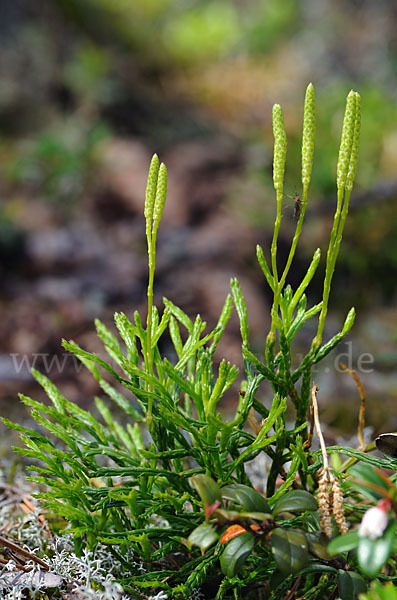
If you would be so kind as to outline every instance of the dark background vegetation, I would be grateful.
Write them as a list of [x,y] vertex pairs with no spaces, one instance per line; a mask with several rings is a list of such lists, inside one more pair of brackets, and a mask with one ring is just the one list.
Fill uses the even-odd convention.
[[[331,433],[349,435],[355,428],[359,399],[351,379],[337,370],[338,354],[355,369],[364,352],[372,356],[371,372],[361,373],[368,394],[368,422],[376,431],[397,429],[397,356],[396,343],[397,207],[396,4],[388,0],[87,0],[2,0],[0,6],[0,404],[3,415],[18,411],[17,390],[40,396],[26,365],[19,369],[22,357],[48,373],[68,397],[88,407],[97,390],[90,376],[81,371],[77,379],[75,363],[64,355],[59,338],[73,338],[86,348],[100,352],[92,321],[97,315],[109,325],[115,310],[144,310],[147,274],[143,216],[145,177],[152,152],[156,151],[169,168],[169,196],[160,233],[156,296],[159,305],[164,294],[192,315],[199,312],[210,325],[216,321],[232,276],[238,275],[249,306],[252,340],[260,353],[267,330],[270,295],[254,258],[255,244],[269,245],[275,208],[271,169],[272,163],[271,107],[276,101],[283,106],[289,142],[286,190],[292,197],[299,186],[301,120],[305,87],[310,80],[316,85],[317,127],[314,172],[304,232],[289,283],[296,285],[316,247],[326,248],[335,202],[335,165],[346,94],[352,86],[362,95],[363,123],[359,169],[333,290],[327,336],[337,332],[351,304],[357,308],[357,321],[348,343],[335,352],[317,375],[324,418]],[[294,227],[292,199],[285,197],[279,257],[285,257]],[[233,320],[221,351],[231,360],[240,363],[237,319]],[[319,271],[310,290],[310,303],[318,302],[323,278]],[[310,327],[297,343],[297,352],[304,352],[311,338]]]

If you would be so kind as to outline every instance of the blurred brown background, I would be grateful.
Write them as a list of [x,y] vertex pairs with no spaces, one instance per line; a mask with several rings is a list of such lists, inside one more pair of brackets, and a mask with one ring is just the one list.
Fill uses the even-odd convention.
[[[290,278],[291,286],[298,284],[316,247],[326,248],[335,202],[335,166],[346,95],[352,86],[362,95],[363,125],[359,169],[334,284],[326,336],[336,334],[351,304],[357,308],[357,322],[349,338],[316,373],[323,405],[323,418],[338,435],[349,435],[355,428],[359,399],[352,380],[335,368],[340,357],[355,369],[365,353],[371,356],[360,373],[368,394],[368,422],[376,431],[397,429],[397,356],[396,341],[397,207],[396,4],[388,0],[131,0],[2,0],[0,7],[0,411],[21,419],[17,391],[43,397],[28,370],[32,365],[48,374],[68,397],[88,407],[97,391],[94,381],[63,352],[59,339],[72,338],[88,349],[102,352],[92,325],[96,315],[111,327],[113,311],[144,312],[147,274],[143,206],[146,172],[154,150],[169,169],[169,194],[158,241],[157,305],[164,294],[192,316],[198,312],[212,326],[216,321],[233,275],[239,278],[248,302],[253,343],[260,354],[267,331],[270,296],[254,256],[257,242],[268,249],[275,209],[271,170],[272,160],[271,106],[276,101],[283,106],[289,143],[286,190],[292,197],[299,188],[301,121],[305,87],[310,80],[316,87],[317,125],[314,172],[304,232]],[[280,243],[280,261],[285,257],[294,228],[292,200],[286,196]],[[222,346],[226,357],[240,364],[238,323],[234,317]],[[319,271],[309,291],[309,303],[317,303],[321,294],[323,270]],[[306,352],[312,331],[310,324],[297,341],[296,352]]]

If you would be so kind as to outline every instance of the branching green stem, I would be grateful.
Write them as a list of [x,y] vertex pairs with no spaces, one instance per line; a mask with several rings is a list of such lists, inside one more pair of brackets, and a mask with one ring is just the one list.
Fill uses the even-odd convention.
[[277,202],[276,217],[274,227],[273,237],[271,247],[271,257],[272,271],[274,282],[274,297],[272,309],[271,338],[275,338],[276,328],[276,320],[273,316],[278,314],[279,301],[282,288],[279,283],[278,279],[277,262],[277,243],[281,222],[283,194],[283,190],[281,186],[276,192]]
[[294,257],[296,249],[302,229],[305,214],[307,205],[308,191],[307,186],[303,192],[301,201],[302,205],[301,212],[297,224],[286,265],[282,276],[279,283],[280,293],[283,288],[285,284],[286,279]]
[[[153,291],[154,285],[155,263],[156,231],[148,239],[149,274],[147,293],[148,308],[147,313],[146,336],[146,353],[145,362],[149,375],[153,375],[153,354],[151,346],[152,342],[152,330],[153,308]],[[152,396],[149,396],[147,414],[147,425],[150,432],[152,429],[152,414],[153,400]],[[147,382],[147,391],[152,392],[153,390],[153,386],[152,382]]]

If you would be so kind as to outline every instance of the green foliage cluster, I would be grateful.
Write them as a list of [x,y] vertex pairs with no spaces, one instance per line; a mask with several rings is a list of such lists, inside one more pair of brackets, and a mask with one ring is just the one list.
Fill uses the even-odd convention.
[[[231,127],[240,133],[249,156],[255,156],[258,144],[263,144],[263,128],[257,126],[256,107],[249,103],[247,110],[230,111],[227,102],[239,86],[239,70],[243,69],[247,98],[283,82],[283,66],[298,46],[304,53],[334,55],[335,31],[343,10],[351,35],[344,38],[346,56],[357,56],[356,39],[360,40],[357,11],[363,10],[362,17],[374,21],[363,7],[348,12],[343,4],[332,6],[331,32],[324,32],[318,13],[308,14],[297,1],[255,0],[247,7],[238,2],[222,0],[197,0],[191,3],[162,0],[137,0],[130,2],[115,0],[55,0],[52,9],[58,25],[53,28],[50,15],[40,11],[37,19],[18,20],[17,38],[30,56],[16,60],[22,53],[7,38],[4,59],[5,79],[1,94],[4,134],[0,141],[1,175],[6,184],[12,221],[19,227],[19,220],[14,207],[35,197],[53,204],[59,210],[75,206],[91,187],[98,167],[97,159],[100,140],[114,129],[144,137],[157,146],[208,133],[208,119],[199,123],[193,113],[182,124],[180,118],[180,95],[212,113],[238,115]],[[381,60],[382,70],[374,68],[359,81],[367,116],[363,128],[361,160],[366,165],[359,174],[359,184],[363,190],[371,189],[380,177],[390,177],[395,156],[393,130],[397,115],[394,99],[387,86],[388,56],[375,53],[372,57],[376,66]],[[340,259],[349,271],[360,270],[357,285],[377,273],[377,287],[384,295],[382,300],[391,301],[394,280],[387,274],[396,264],[396,235],[390,213],[395,210],[392,197],[389,205],[375,203],[370,215],[368,203],[355,223],[354,232],[346,231],[351,243]],[[338,145],[338,119],[330,120],[329,115],[341,112],[341,91],[346,85],[342,69],[335,71],[329,61],[322,61],[323,75],[317,71],[317,77],[329,82],[322,93],[316,165],[313,175],[313,198],[333,194],[332,162]],[[260,200],[272,187],[266,161],[251,161],[239,184],[246,190],[258,187],[259,202],[244,211],[244,217],[267,225]],[[299,126],[293,120],[289,125],[289,166],[286,190],[291,193],[299,179],[298,156],[300,151]],[[156,98],[163,97],[164,84],[170,101],[164,112],[157,110]],[[220,73],[227,71],[225,78],[210,74],[214,63]],[[301,86],[297,80],[281,88],[291,90]],[[265,79],[257,85],[258,63]],[[358,290],[351,302],[368,296]],[[269,101],[266,92],[258,103]],[[295,102],[293,92],[288,102]],[[128,103],[135,107],[129,113]],[[373,234],[382,231],[378,238]]]
[[[187,9],[185,3],[175,3],[168,0],[139,0],[131,4],[120,1],[99,0],[95,2],[91,0],[70,3],[63,0],[57,0],[58,5],[76,20],[87,24],[90,29],[101,28],[106,21],[111,35],[129,47],[138,48],[145,53],[146,59],[158,65],[171,62],[175,65],[186,67],[199,66],[230,54],[242,45],[250,52],[264,52],[287,37],[293,29],[294,21],[299,13],[296,3],[290,0],[281,4],[275,0],[260,0],[243,12],[236,3],[224,0],[200,1],[196,2]],[[157,26],[157,49],[151,44],[153,25]],[[96,22],[89,24],[88,19],[92,12],[96,12]]]
[[[40,432],[5,421],[8,426],[20,432],[24,446],[16,451],[39,463],[31,480],[47,487],[40,495],[47,507],[68,522],[67,530],[73,534],[77,554],[85,547],[93,551],[99,542],[104,543],[125,567],[125,576],[120,579],[124,589],[144,598],[147,591],[163,591],[171,598],[188,598],[199,588],[208,599],[256,597],[258,588],[266,588],[269,599],[283,596],[292,586],[303,598],[331,598],[336,584],[342,600],[350,600],[366,589],[366,578],[376,575],[392,553],[391,532],[395,530],[394,519],[375,545],[354,535],[348,548],[342,545],[350,533],[334,541],[328,550],[315,497],[324,458],[320,451],[310,451],[307,417],[312,387],[312,369],[351,331],[355,309],[351,309],[340,332],[324,343],[323,336],[332,278],[345,224],[357,162],[360,126],[360,96],[353,91],[348,94],[337,168],[337,201],[326,261],[322,301],[308,308],[305,292],[319,264],[320,253],[317,249],[301,283],[295,291],[285,283],[303,226],[312,168],[315,128],[315,93],[311,83],[306,90],[302,143],[302,187],[296,228],[287,262],[282,272],[277,262],[277,243],[280,230],[287,142],[281,106],[273,108],[274,154],[273,180],[276,193],[276,217],[269,262],[260,246],[257,250],[258,260],[273,295],[270,330],[261,359],[250,350],[248,318],[244,297],[237,279],[233,279],[216,327],[210,333],[199,315],[193,320],[167,298],[161,315],[153,303],[157,234],[167,193],[167,171],[155,155],[151,162],[146,190],[145,213],[149,263],[148,302],[146,323],[137,311],[131,320],[121,312],[114,316],[120,340],[100,321],[96,322],[97,332],[109,357],[108,361],[79,347],[74,341],[64,342],[64,347],[78,357],[95,378],[108,400],[122,410],[123,424],[117,420],[107,402],[100,398],[94,400],[101,419],[66,399],[44,374],[33,373],[52,401],[50,407],[25,396],[20,397],[44,432]],[[334,468],[334,477],[341,482],[351,523],[358,522],[365,508],[365,485],[354,483],[353,463],[361,462],[360,478],[371,478],[365,466],[390,467],[392,462],[357,450],[337,446],[328,448],[328,453],[348,455],[348,461]],[[217,407],[239,375],[237,367],[224,360],[217,364],[214,355],[235,306],[240,322],[244,371],[235,417],[226,422]],[[268,456],[271,465],[267,475],[266,498],[253,489],[246,466],[262,452]],[[318,317],[317,328],[310,347],[298,366],[292,367],[294,337],[307,321]],[[177,359],[173,363],[159,352],[159,343],[164,335],[170,336]],[[274,392],[270,410],[261,401],[261,386],[268,384]],[[130,573],[126,552],[147,569],[142,573]],[[287,423],[286,412],[288,404],[295,410],[295,424]],[[360,558],[347,553],[358,545]],[[389,567],[392,578],[395,573],[393,558]],[[247,423],[253,425],[254,434],[247,431]],[[235,526],[244,528],[237,536]],[[263,421],[256,422],[255,411]],[[382,560],[376,557],[381,547]]]
[[[341,19],[345,19],[351,29],[357,28],[356,35],[359,39],[357,10],[349,11],[343,5],[332,7],[331,27],[320,29],[326,24],[312,19],[308,18],[301,3],[291,0],[255,0],[247,7],[237,2],[222,0],[197,0],[191,4],[166,0],[137,0],[133,3],[111,0],[87,0],[79,1],[57,0],[56,5],[78,26],[89,33],[98,54],[104,49],[94,40],[101,40],[103,29],[114,50],[127,47],[140,56],[141,68],[150,74],[160,71],[172,74],[190,72],[199,74],[206,71],[207,66],[222,61],[235,61],[237,70],[239,58],[270,56],[278,63],[280,51],[293,52],[298,45],[304,53],[334,51],[333,30]],[[389,136],[396,120],[396,109],[392,90],[375,78],[360,82],[367,117],[363,127],[362,160],[366,167],[358,176],[361,188],[368,189],[373,186],[380,174],[387,176],[381,163],[386,149],[393,146],[393,139]],[[321,126],[316,146],[321,151],[316,162],[316,171],[313,176],[313,183],[317,193],[329,194],[333,193],[333,176],[329,168],[338,144],[338,130],[328,116],[341,110],[340,96],[347,83],[343,71],[330,68],[329,77],[332,81],[322,93],[321,101],[324,111],[319,117]],[[299,151],[299,130],[296,126],[290,137],[292,155],[297,158]],[[288,178],[292,189],[299,177],[297,162],[292,161]],[[356,53],[355,35],[344,40],[347,55]],[[247,143],[254,138],[258,142],[256,125],[246,128]],[[87,53],[83,51],[76,54],[83,69],[87,62]],[[385,74],[391,68],[385,56],[381,64]],[[100,73],[101,60],[95,59],[95,73]],[[211,110],[211,99],[202,98]],[[106,88],[106,72],[103,68],[103,82]],[[71,71],[79,73],[78,63]],[[323,33],[324,45],[318,40]],[[96,80],[92,89],[98,89]],[[194,74],[190,81],[195,85]],[[292,41],[292,51],[287,44]],[[217,98],[216,90],[211,96]],[[200,84],[196,94],[200,95]],[[376,55],[373,60],[381,60]]]
[[6,168],[6,175],[9,183],[23,185],[39,192],[41,199],[58,207],[70,211],[87,187],[95,166],[98,162],[100,145],[109,135],[109,130],[105,123],[99,120],[89,121],[76,117],[54,126],[36,136],[29,144],[22,157],[9,159]]
[[361,600],[397,600],[397,591],[396,586],[392,583],[387,583],[382,586],[379,582],[374,582],[370,589],[368,593],[361,596]]

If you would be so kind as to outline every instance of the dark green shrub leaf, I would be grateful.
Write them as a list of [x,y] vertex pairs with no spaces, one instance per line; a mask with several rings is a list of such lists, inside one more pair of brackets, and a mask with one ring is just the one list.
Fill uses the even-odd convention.
[[220,523],[227,521],[233,522],[234,521],[242,521],[243,519],[241,513],[237,511],[226,510],[221,508],[217,508],[214,512],[215,515]]
[[217,541],[218,535],[214,528],[209,524],[203,523],[192,531],[193,532],[189,535],[188,542],[189,547],[197,546],[204,551]]
[[221,499],[221,494],[220,489],[216,482],[210,477],[204,474],[198,474],[190,478],[191,485],[192,485],[199,495],[202,501],[206,504],[212,504],[218,500],[219,502]]
[[249,512],[243,511],[239,513],[241,518],[248,519],[253,519],[258,521],[262,521],[273,520],[272,517],[271,513],[253,512]]
[[357,531],[352,531],[344,535],[341,535],[333,539],[328,545],[328,552],[333,555],[342,553],[347,552],[357,547],[359,542],[360,538]]
[[352,571],[346,571],[339,569],[337,578],[338,580],[338,585],[339,595],[342,600],[356,600],[359,594],[363,593],[367,590],[367,586],[365,582],[361,576],[357,573]]
[[316,500],[312,494],[304,490],[292,490],[288,492],[278,500],[276,502],[273,508],[272,512],[274,516],[284,512],[289,512],[293,513],[309,511],[316,511],[318,507]]
[[388,527],[382,537],[372,540],[366,537],[360,537],[358,548],[358,559],[359,565],[363,572],[370,577],[376,575],[387,561],[392,551],[395,532],[395,520]]
[[270,513],[270,508],[265,498],[258,492],[254,489],[242,484],[232,484],[221,488],[221,494],[223,499],[238,505],[240,505],[243,510],[264,513]]
[[304,534],[297,530],[277,528],[272,532],[271,539],[272,551],[278,567],[283,573],[295,573],[302,569],[306,563],[308,555],[308,543]]
[[263,521],[272,520],[272,515],[269,513],[249,512],[232,510],[228,510],[221,508],[216,508],[213,512],[216,516],[221,522],[225,521],[229,521],[231,522],[235,521],[240,522],[245,521],[248,519],[253,519],[257,521]]
[[328,539],[324,532],[319,531],[315,531],[317,532],[305,533],[309,546],[309,551],[320,559],[327,560],[331,559],[328,549]]
[[225,576],[232,577],[237,573],[254,548],[255,541],[253,537],[250,533],[246,533],[234,538],[229,542],[227,544],[224,551],[221,556],[220,561],[221,569]]
[[333,567],[322,562],[318,562],[318,563],[313,562],[308,565],[308,566],[304,568],[299,571],[299,575],[307,574],[312,573],[320,573],[324,574],[325,573],[336,574],[337,570]]

